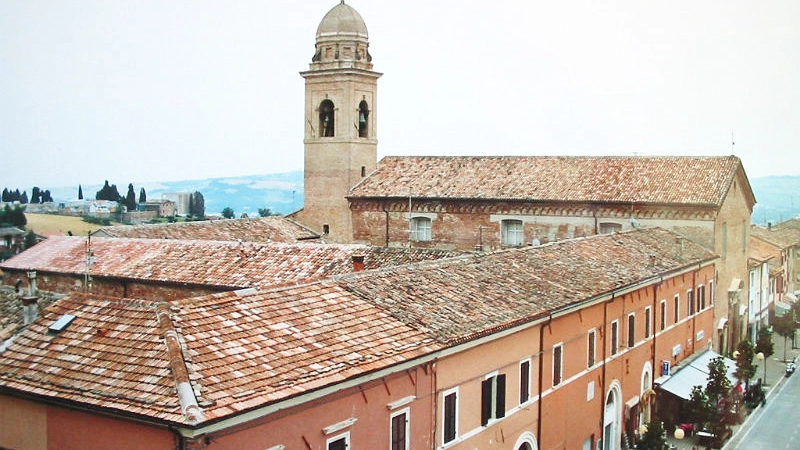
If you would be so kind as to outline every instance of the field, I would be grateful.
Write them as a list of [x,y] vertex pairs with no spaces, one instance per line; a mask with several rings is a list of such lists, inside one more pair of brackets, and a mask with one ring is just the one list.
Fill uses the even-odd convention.
[[[89,233],[101,228],[101,225],[86,223],[79,217],[65,216],[46,214],[38,214],[26,213],[27,222],[26,229],[33,230],[36,234],[44,236],[67,235],[69,231],[76,236],[85,236]],[[117,225],[115,222],[111,225]]]

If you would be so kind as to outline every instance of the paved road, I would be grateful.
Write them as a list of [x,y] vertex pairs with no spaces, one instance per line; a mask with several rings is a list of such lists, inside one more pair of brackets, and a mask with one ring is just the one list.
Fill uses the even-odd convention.
[[800,449],[800,371],[785,379],[784,379],[769,398],[765,407],[759,408],[754,412],[732,440],[723,448],[726,450],[760,450],[764,449],[775,450],[790,450]]

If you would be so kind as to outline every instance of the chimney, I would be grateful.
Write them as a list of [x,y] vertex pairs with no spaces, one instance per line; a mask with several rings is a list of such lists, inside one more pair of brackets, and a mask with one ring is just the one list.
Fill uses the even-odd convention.
[[352,263],[354,272],[359,272],[364,270],[364,260],[365,256],[361,254],[357,254],[351,256]]

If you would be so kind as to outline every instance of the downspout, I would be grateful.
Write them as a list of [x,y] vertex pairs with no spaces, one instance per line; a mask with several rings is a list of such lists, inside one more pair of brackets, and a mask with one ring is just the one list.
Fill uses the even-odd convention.
[[[656,377],[655,378],[656,371],[659,366],[656,365],[657,353],[657,335],[660,325],[658,325],[656,320],[657,314],[656,312],[661,313],[661,311],[658,307],[658,288],[663,282],[663,277],[660,282],[653,285],[653,301],[652,339],[651,364],[653,370],[653,374],[651,384],[648,388],[652,388],[652,385]],[[665,318],[662,317],[658,324],[665,322]]]
[[542,448],[542,440],[543,404],[543,369],[544,347],[544,331],[545,327],[550,325],[552,321],[552,315],[551,313],[547,321],[548,322],[540,324],[539,351],[538,353],[539,357],[538,370],[539,374],[538,379],[538,410],[537,433],[537,441],[539,448]]
[[698,298],[695,298],[696,292],[696,279],[697,271],[692,271],[692,300],[693,304],[692,309],[695,313],[692,317],[692,327],[691,346],[692,350],[691,352],[692,356],[695,352],[696,338],[696,318],[700,311],[697,307]]
[[602,396],[600,404],[601,408],[601,412],[600,433],[601,439],[605,439],[604,430],[605,432],[605,410],[606,396],[605,392],[606,388],[606,366],[608,346],[608,320],[607,308],[609,304],[613,302],[615,298],[615,294],[612,294],[612,298],[608,301],[604,303],[603,316],[603,350],[602,354],[603,356],[601,370],[601,374]]
[[383,246],[388,247],[389,245],[389,212],[386,208],[382,208],[385,214],[385,245]]

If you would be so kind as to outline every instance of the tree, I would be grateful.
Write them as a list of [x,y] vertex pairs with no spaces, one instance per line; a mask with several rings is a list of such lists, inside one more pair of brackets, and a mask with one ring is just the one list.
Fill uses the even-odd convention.
[[222,212],[222,216],[227,219],[231,219],[234,218],[235,214],[232,208],[228,207],[225,207]]
[[20,203],[24,204],[28,204],[29,202],[28,197],[26,191],[23,191],[19,199]]
[[[795,331],[794,315],[791,311],[781,316],[776,316],[772,324],[774,332],[778,333],[780,336],[784,337],[784,345],[788,339],[793,338]],[[785,362],[787,358],[786,351],[786,344],[784,346],[784,352],[783,359]]]
[[41,192],[39,187],[35,185],[32,189],[31,197],[30,202],[31,204],[35,204],[42,203],[41,200]]
[[755,348],[756,353],[763,353],[765,360],[769,357],[774,354],[774,345],[772,341],[772,333],[767,326],[762,326],[759,330]]
[[708,364],[709,374],[707,378],[706,394],[713,409],[712,417],[709,423],[709,429],[716,439],[720,444],[726,434],[729,421],[729,414],[731,410],[731,403],[729,399],[731,391],[731,384],[727,377],[727,368],[723,357],[720,356],[711,360]]
[[50,190],[43,190],[42,193],[41,202],[44,203],[50,202],[54,202],[54,200],[52,197]]
[[189,207],[189,214],[202,219],[205,217],[205,208],[203,195],[198,191],[194,191],[190,196]]
[[647,450],[668,450],[669,448],[666,439],[666,433],[662,422],[657,420],[651,420],[646,426],[646,430],[638,444],[637,448]]
[[34,232],[29,230],[25,235],[24,238],[24,249],[27,249],[32,247],[38,243],[38,239],[35,234]]
[[78,200],[83,200],[84,197],[83,196],[82,187],[79,183],[78,194]]
[[143,186],[140,190],[139,198],[138,202],[141,203],[145,203],[147,200],[145,189]]
[[753,359],[755,356],[755,348],[749,340],[743,340],[738,344],[736,352],[734,353],[736,360],[736,366],[735,377],[743,384],[749,386],[749,380],[755,376],[757,366],[753,365]]
[[2,192],[2,196],[1,198],[3,203],[7,202],[10,202],[10,194],[8,190],[8,188],[4,188]]
[[96,193],[95,200],[105,200],[109,201],[120,202],[121,197],[115,184],[109,185],[108,180],[105,180],[104,186]]
[[714,414],[714,408],[705,392],[701,386],[693,386],[689,399],[684,406],[684,417],[689,423],[698,425],[703,428],[707,426],[713,418]]
[[259,208],[258,211],[260,217],[267,217],[273,215],[270,208]]
[[136,199],[133,184],[129,183],[127,192],[123,203],[127,208],[128,211],[136,211]]
[[6,224],[23,229],[27,223],[27,219],[24,214],[25,206],[15,205],[13,209],[10,204],[6,203],[0,215],[0,224]]

